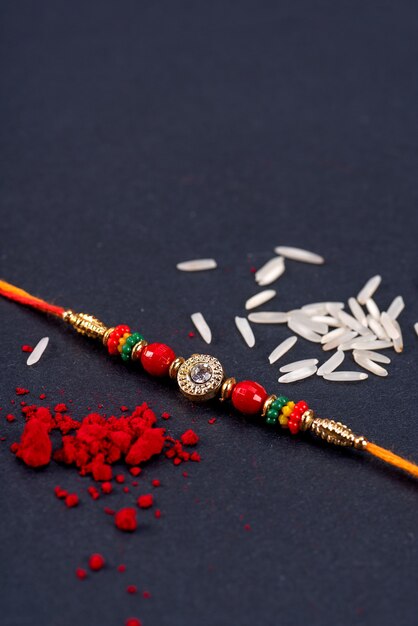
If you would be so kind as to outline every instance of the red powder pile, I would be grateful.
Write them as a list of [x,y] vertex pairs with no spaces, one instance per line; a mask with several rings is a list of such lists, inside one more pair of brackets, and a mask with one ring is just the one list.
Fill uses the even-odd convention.
[[[199,437],[191,430],[185,432],[179,441],[165,434],[165,429],[156,427],[156,416],[146,403],[136,407],[132,414],[107,418],[97,413],[91,413],[79,421],[70,416],[66,405],[62,403],[55,406],[54,411],[42,406],[27,405],[22,408],[26,423],[20,442],[12,445],[11,450],[29,467],[42,467],[48,465],[52,458],[57,462],[76,467],[82,476],[91,475],[94,480],[108,483],[113,477],[112,464],[123,462],[131,467],[131,474],[137,476],[141,471],[140,465],[164,451],[167,458],[172,459],[175,465],[187,461],[200,461],[200,456],[196,453],[190,453],[184,450],[183,446],[195,445]],[[62,434],[61,445],[53,454],[50,434],[54,430]],[[99,496],[98,490],[89,489],[89,494],[96,500]],[[125,480],[124,474],[117,474],[115,480],[122,484]],[[109,492],[107,486],[103,492]]]
[[[87,487],[87,493],[93,501],[103,498],[116,491],[129,494],[130,488],[124,484],[131,477],[139,477],[142,472],[142,466],[153,457],[172,460],[174,466],[189,461],[200,462],[200,455],[195,451],[190,453],[186,448],[197,444],[200,438],[192,429],[186,430],[178,440],[166,434],[165,428],[158,427],[155,413],[144,403],[130,413],[128,407],[120,406],[123,415],[107,417],[96,412],[90,413],[80,420],[72,418],[66,404],[62,402],[52,408],[21,402],[21,411],[25,419],[24,429],[19,442],[13,443],[10,448],[17,458],[31,468],[43,468],[52,461],[77,470],[80,475],[90,477],[97,483]],[[114,525],[119,530],[127,533],[137,531],[139,511],[154,507],[154,496],[149,493],[144,493],[136,499],[136,506],[127,506],[116,510],[103,506],[104,513],[113,516]],[[69,508],[77,507],[80,502],[79,495],[56,486],[54,490],[55,496]],[[91,572],[97,572],[105,567],[105,560],[101,554],[92,554],[87,562]],[[79,566],[74,573],[82,581],[88,577],[88,569]],[[114,464],[125,466],[129,473],[113,473]],[[126,626],[141,626],[141,622],[133,617],[126,620]],[[137,585],[130,584],[125,589],[130,594],[138,594]],[[160,479],[154,478],[151,482],[153,488],[161,487]],[[27,389],[17,387],[16,394],[21,395],[29,393]],[[10,422],[15,421],[16,417],[10,413],[4,418]],[[154,510],[154,519],[161,518],[161,512],[158,508]],[[165,411],[161,416],[166,421],[171,415]],[[117,568],[120,573],[125,571],[125,565],[121,565]],[[143,591],[143,598],[150,597],[149,591]],[[132,481],[132,487],[138,486],[138,481]],[[43,393],[38,396],[43,400],[47,396]]]

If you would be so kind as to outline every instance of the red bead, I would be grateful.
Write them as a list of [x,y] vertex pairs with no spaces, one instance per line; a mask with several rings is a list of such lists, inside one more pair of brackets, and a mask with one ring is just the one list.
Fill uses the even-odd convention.
[[232,393],[232,403],[235,408],[242,413],[247,414],[255,414],[261,412],[263,405],[266,400],[268,395],[265,389],[259,383],[252,381],[243,381],[236,384]]
[[145,347],[141,355],[141,363],[145,370],[150,374],[156,376],[164,376],[168,374],[171,363],[175,360],[176,356],[173,350],[167,345],[158,343],[154,343]]
[[292,434],[296,434],[299,432],[299,428],[300,428],[299,424],[291,420],[289,420],[288,425],[288,427],[290,431]]

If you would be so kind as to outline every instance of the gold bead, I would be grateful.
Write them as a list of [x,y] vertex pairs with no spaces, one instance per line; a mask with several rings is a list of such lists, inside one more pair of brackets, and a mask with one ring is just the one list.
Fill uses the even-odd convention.
[[309,429],[313,422],[314,418],[314,413],[312,410],[308,410],[303,413],[303,414],[301,418],[301,425],[300,429],[301,431],[305,431]]
[[148,344],[148,342],[144,340],[141,340],[133,346],[131,353],[131,360],[139,360],[144,349]]
[[116,329],[113,327],[109,327],[103,336],[103,343],[106,347],[107,346],[108,338],[109,340],[110,334]]
[[264,417],[267,413],[273,403],[277,398],[277,396],[273,394],[269,396],[268,397],[264,403],[261,416]]
[[175,380],[177,377],[178,370],[185,361],[185,359],[184,358],[180,356],[175,359],[171,364],[169,370],[169,377]]
[[236,379],[232,377],[225,379],[225,380],[222,385],[220,391],[220,401],[222,402],[230,398],[232,394],[232,392],[236,384]]

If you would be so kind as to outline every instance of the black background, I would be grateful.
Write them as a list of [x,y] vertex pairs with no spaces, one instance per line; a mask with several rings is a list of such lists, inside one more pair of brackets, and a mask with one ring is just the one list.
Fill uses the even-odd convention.
[[[149,340],[166,341],[181,355],[208,349],[199,337],[189,338],[191,312],[202,310],[215,336],[208,352],[218,355],[230,375],[258,380],[275,392],[278,368],[268,366],[267,354],[290,333],[283,327],[256,327],[256,348],[248,350],[234,327],[234,315],[244,314],[243,302],[257,290],[250,268],[268,261],[276,244],[297,245],[323,253],[328,263],[322,268],[289,262],[278,287],[276,310],[287,310],[315,300],[347,300],[372,274],[381,273],[384,281],[375,299],[382,308],[400,293],[408,304],[400,319],[405,335],[405,354],[394,356],[388,379],[372,377],[358,385],[328,383],[316,377],[285,388],[289,394],[305,398],[324,415],[345,419],[357,432],[418,460],[416,363],[418,342],[411,325],[417,320],[417,96],[418,12],[416,2],[250,1],[54,2],[1,2],[1,276],[36,294],[74,309],[95,313],[109,324],[126,322],[140,329]],[[145,626],[417,624],[417,483],[375,460],[257,427],[215,405],[192,406],[170,387],[108,358],[100,348],[41,315],[2,300],[0,304],[1,432],[8,440],[1,444],[0,622],[6,626],[121,625],[130,614],[140,616]],[[84,491],[90,482],[55,464],[38,473],[24,467],[7,451],[22,429],[21,419],[9,425],[4,419],[17,385],[28,386],[32,402],[45,387],[49,402],[72,399],[73,415],[81,416],[102,401],[108,414],[146,399],[158,413],[167,409],[173,417],[165,424],[175,436],[191,426],[200,434],[202,462],[178,468],[157,459],[144,470],[140,490],[147,491],[154,476],[164,483],[155,496],[164,516],[157,522],[149,511],[142,513],[139,531],[133,537],[116,531],[101,505],[122,506],[133,499],[123,493],[93,503]],[[93,551],[105,554],[108,569],[80,583],[73,572]],[[220,269],[202,274],[181,274],[174,267],[179,260],[215,256]],[[35,342],[49,334],[50,345],[38,366],[28,368],[19,346]],[[52,496],[56,483],[81,494],[82,506],[69,511]],[[321,355],[318,347],[301,339],[286,360]],[[129,582],[151,591],[150,600],[125,594]],[[126,575],[114,572],[119,561],[128,564]]]

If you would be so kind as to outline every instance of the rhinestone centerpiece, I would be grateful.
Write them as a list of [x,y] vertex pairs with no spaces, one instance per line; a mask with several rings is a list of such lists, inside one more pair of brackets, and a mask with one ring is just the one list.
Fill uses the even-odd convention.
[[212,367],[207,363],[198,363],[191,369],[190,373],[190,377],[192,381],[198,384],[202,384],[208,382],[212,378],[213,372]]
[[224,377],[224,371],[219,361],[215,358],[209,355],[194,354],[181,365],[178,371],[177,379],[181,392],[190,399],[196,401],[203,401],[208,400],[216,396],[222,384]]

